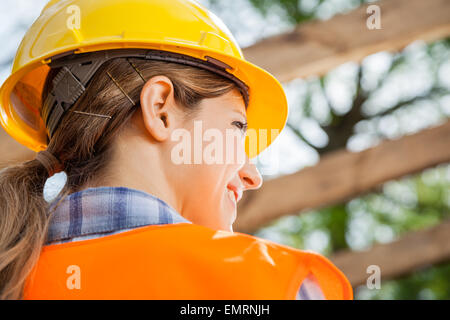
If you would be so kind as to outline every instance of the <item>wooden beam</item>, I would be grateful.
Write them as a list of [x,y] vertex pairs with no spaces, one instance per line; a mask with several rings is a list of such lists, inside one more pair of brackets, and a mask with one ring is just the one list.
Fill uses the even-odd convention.
[[381,183],[401,177],[408,174],[419,172],[426,168],[450,161],[450,120],[442,125],[426,129],[416,134],[408,135],[398,139],[385,141],[378,145],[360,152],[351,152],[347,150],[341,150],[324,155],[317,165],[305,168],[295,173],[266,181],[260,189],[246,192],[247,194],[241,201],[238,208],[238,215],[234,225],[236,231],[249,233],[255,231],[271,221],[284,215],[295,214],[304,210],[321,207],[344,202],[369,191]]
[[0,157],[0,169],[9,165],[19,162],[21,162],[33,159],[36,153],[28,149],[17,142],[8,135],[0,125],[0,148],[1,152]]
[[[288,81],[298,77],[306,77],[312,75],[322,75],[343,63],[350,61],[359,61],[371,54],[385,50],[398,51],[415,40],[420,39],[429,42],[441,39],[450,35],[450,0],[384,0],[361,6],[350,13],[337,15],[326,21],[316,21],[299,25],[295,31],[268,38],[243,50],[244,56],[250,61],[274,74],[281,81]],[[372,4],[380,6],[381,12],[381,29],[369,30],[366,25],[366,21],[369,16],[366,12],[367,7]]]
[[367,273],[367,267],[371,265],[375,265],[379,267],[381,272],[381,281],[392,279],[415,271],[421,268],[450,260],[450,219],[436,226],[429,229],[411,232],[406,234],[398,240],[385,244],[377,244],[368,250],[360,251],[351,251],[339,252],[334,255],[330,259],[347,277],[353,286],[361,285],[366,283],[367,279],[372,273]]

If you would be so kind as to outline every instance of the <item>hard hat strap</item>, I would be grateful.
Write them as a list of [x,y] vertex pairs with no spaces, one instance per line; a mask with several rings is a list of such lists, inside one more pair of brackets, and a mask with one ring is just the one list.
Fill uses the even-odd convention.
[[[138,49],[117,49],[113,50],[108,50],[77,54],[70,52],[53,57],[49,65],[52,68],[62,67],[53,80],[53,87],[46,99],[41,110],[41,115],[47,127],[49,138],[52,137],[59,123],[66,111],[72,107],[85,91],[89,82],[103,63],[112,59],[119,58],[136,58],[150,60],[155,60],[171,62],[193,66],[208,70],[231,80],[236,84],[244,98],[245,106],[248,106],[249,99],[248,86],[242,81],[230,73],[225,70],[231,67],[221,61],[208,56],[204,57],[208,60],[202,60],[189,56],[172,52],[158,50]],[[142,74],[138,72],[142,79]]]

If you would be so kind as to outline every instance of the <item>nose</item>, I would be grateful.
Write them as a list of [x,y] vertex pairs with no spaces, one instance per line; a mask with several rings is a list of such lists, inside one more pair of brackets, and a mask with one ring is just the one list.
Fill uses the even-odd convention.
[[239,172],[239,176],[244,186],[244,190],[246,190],[257,189],[261,187],[262,183],[263,180],[261,175],[255,164],[251,163],[248,158],[247,156],[246,159],[245,163]]

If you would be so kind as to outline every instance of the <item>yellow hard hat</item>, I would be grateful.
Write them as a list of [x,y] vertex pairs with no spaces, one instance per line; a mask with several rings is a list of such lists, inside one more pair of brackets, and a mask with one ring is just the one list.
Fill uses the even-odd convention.
[[287,100],[283,89],[278,80],[265,70],[245,60],[242,51],[230,31],[217,16],[193,0],[51,0],[44,8],[39,17],[25,34],[16,54],[11,74],[0,88],[0,123],[9,135],[22,144],[36,152],[47,148],[48,136],[48,123],[42,119],[42,110],[43,102],[41,97],[46,77],[54,62],[64,56],[122,49],[142,49],[162,51],[185,56],[190,61],[198,61],[200,65],[210,64],[243,83],[248,90],[248,100],[247,115],[248,129],[253,129],[256,134],[256,142],[249,146],[249,134],[246,139],[246,153],[251,159],[270,145],[285,125],[288,112]]

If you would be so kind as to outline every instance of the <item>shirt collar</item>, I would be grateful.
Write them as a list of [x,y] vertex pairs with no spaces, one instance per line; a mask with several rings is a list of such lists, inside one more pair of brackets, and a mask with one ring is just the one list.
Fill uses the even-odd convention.
[[[155,196],[139,190],[123,187],[98,187],[94,188],[90,188],[70,194],[60,202],[52,215],[48,231],[47,242],[57,241],[92,234],[105,233],[148,225],[180,223],[191,223],[165,202]],[[57,198],[51,202],[50,209],[54,208],[60,198]]]

